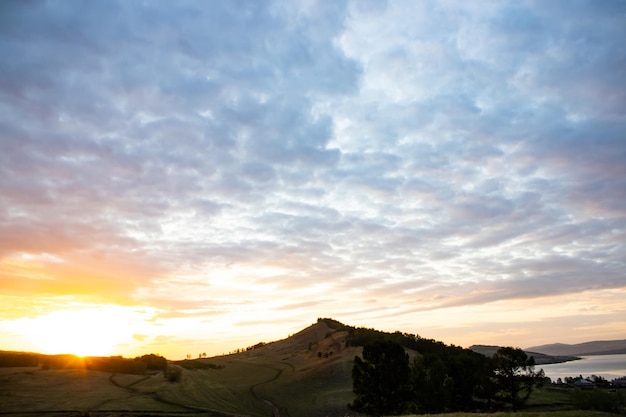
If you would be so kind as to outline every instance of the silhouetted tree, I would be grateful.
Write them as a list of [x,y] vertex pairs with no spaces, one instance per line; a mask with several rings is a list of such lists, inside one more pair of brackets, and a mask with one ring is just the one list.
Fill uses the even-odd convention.
[[135,358],[136,361],[140,361],[146,364],[148,370],[157,370],[164,371],[167,367],[167,359],[159,355],[151,354],[147,354],[149,355],[144,355],[140,357]]
[[514,411],[524,404],[529,397],[533,387],[539,383],[545,377],[542,369],[538,373],[534,372],[534,357],[529,357],[521,348],[505,347],[501,347],[494,355],[492,359],[494,364],[494,373],[502,394],[502,398],[505,402],[510,403]]
[[485,383],[489,380],[491,372],[490,360],[483,355],[470,350],[456,347],[451,347],[448,351],[450,355],[445,362],[448,376],[448,383],[450,386],[450,407],[457,411],[471,411],[477,409],[476,399],[480,398],[485,399],[488,393],[484,388]]
[[352,371],[353,381],[353,390],[356,395],[355,401],[349,407],[355,411],[362,412],[372,416],[393,415],[402,414],[409,406],[411,402],[410,379],[411,374],[408,357],[401,344],[387,340],[378,340],[364,346],[362,359],[356,355]]
[[107,372],[133,374],[144,374],[147,368],[147,364],[143,361],[135,359],[124,358],[121,356],[112,356],[108,357],[90,357],[84,358],[84,367],[87,369]]
[[415,406],[419,412],[426,413],[440,413],[446,411],[450,406],[451,399],[452,381],[448,375],[446,366],[439,356],[432,354],[428,354],[414,359],[412,366],[412,385],[414,396]]
[[[423,338],[418,335],[398,332],[388,333],[366,328],[354,328],[346,326],[348,333],[346,342],[348,346],[366,346],[379,341],[391,341],[419,354],[410,366],[410,392],[404,408],[409,412],[426,412],[492,410],[494,409],[496,395],[499,391],[498,383],[494,377],[493,361],[484,355],[456,346],[449,346],[436,340]],[[353,370],[353,378],[361,376]],[[353,405],[359,406],[358,400]]]

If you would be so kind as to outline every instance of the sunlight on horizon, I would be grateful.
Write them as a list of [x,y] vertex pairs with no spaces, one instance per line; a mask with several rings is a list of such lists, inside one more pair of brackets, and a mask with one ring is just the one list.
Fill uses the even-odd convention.
[[39,353],[50,354],[74,354],[80,356],[106,356],[116,354],[115,346],[132,341],[138,323],[138,317],[136,312],[129,308],[112,305],[107,306],[70,308],[58,310],[34,317],[13,320],[10,327],[15,334],[20,335],[31,348]]
[[[579,296],[568,294],[539,300],[534,298],[503,301],[496,301],[474,306],[454,306],[422,311],[393,310],[397,316],[412,316],[413,320],[390,319],[372,311],[362,313],[348,312],[337,306],[321,314],[315,306],[304,306],[286,314],[282,305],[263,302],[247,304],[233,303],[228,311],[214,311],[191,302],[186,310],[155,309],[147,307],[83,303],[66,299],[52,299],[45,305],[29,305],[25,299],[20,303],[11,303],[7,297],[5,305],[12,305],[16,314],[15,318],[0,322],[0,333],[4,334],[2,349],[30,351],[46,354],[73,354],[81,356],[117,356],[134,357],[152,353],[162,355],[172,360],[184,359],[188,355],[195,357],[202,352],[215,356],[258,343],[279,340],[303,329],[314,322],[317,317],[330,317],[351,326],[363,326],[391,332],[398,331],[414,333],[450,344],[467,347],[473,344],[488,344],[526,347],[554,342],[579,343],[593,339],[620,338],[621,322],[610,318],[606,311],[620,311],[624,293],[620,290],[599,290],[585,292]],[[553,329],[556,322],[566,322],[571,330],[568,337],[555,335]],[[39,313],[28,317],[17,318],[20,309]],[[592,309],[595,304],[602,304],[606,309]]]

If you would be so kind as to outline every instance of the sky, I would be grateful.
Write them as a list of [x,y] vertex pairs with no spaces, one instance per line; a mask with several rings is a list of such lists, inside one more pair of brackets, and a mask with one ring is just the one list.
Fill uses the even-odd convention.
[[350,325],[411,333],[456,345],[493,344],[524,347],[555,342],[626,339],[626,1],[541,1],[205,1],[6,1],[0,5],[0,349],[130,356],[156,352],[174,360],[205,353],[210,356],[286,337],[327,316]]

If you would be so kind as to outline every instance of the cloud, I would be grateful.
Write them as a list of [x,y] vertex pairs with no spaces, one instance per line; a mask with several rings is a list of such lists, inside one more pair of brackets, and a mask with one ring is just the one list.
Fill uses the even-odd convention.
[[75,4],[9,2],[0,6],[0,53],[11,58],[0,62],[0,287],[17,297],[59,294],[134,302],[160,308],[162,320],[198,317],[229,323],[254,322],[228,313],[244,304],[276,318],[292,307],[300,317],[338,315],[354,321],[439,309],[623,287],[625,216],[625,98],[623,6],[619,4],[563,3],[476,4],[393,2],[243,2],[167,3],[94,2]]

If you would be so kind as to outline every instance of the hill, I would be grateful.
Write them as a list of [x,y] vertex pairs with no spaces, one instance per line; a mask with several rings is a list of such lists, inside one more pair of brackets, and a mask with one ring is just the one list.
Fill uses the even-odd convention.
[[[562,355],[550,355],[542,353],[539,353],[533,349],[534,350],[524,350],[526,354],[530,357],[534,357],[536,365],[552,364],[565,362],[572,361],[580,359],[580,358],[576,356]],[[493,356],[500,346],[486,345],[472,345],[469,349],[482,354],[489,357]]]
[[[275,409],[274,414],[280,410],[283,415],[317,415],[321,412],[330,415],[339,415],[346,410],[346,405],[352,400],[351,369],[353,357],[361,353],[362,348],[348,346],[347,340],[348,332],[339,322],[320,320],[318,322],[285,339],[269,343],[259,343],[240,353],[195,360],[201,362],[207,362],[223,367],[217,371],[208,371],[201,373],[186,373],[187,384],[173,385],[166,395],[167,399],[195,406],[210,403],[223,405],[222,411],[235,414],[266,416],[269,407]],[[186,389],[193,385],[196,392]]]
[[549,355],[562,355],[585,356],[616,354],[626,354],[626,339],[622,340],[594,341],[576,344],[567,344],[559,343],[530,347],[526,349],[537,352]]
[[171,404],[181,404],[194,409],[206,409],[230,415],[267,416],[271,409],[273,416],[326,417],[356,415],[346,406],[354,400],[352,389],[352,369],[355,356],[362,354],[363,347],[373,341],[385,339],[401,344],[411,359],[420,356],[428,358],[428,366],[437,368],[439,375],[445,372],[450,391],[454,380],[455,404],[474,400],[466,393],[473,392],[476,380],[484,368],[484,356],[469,350],[413,335],[399,332],[389,333],[371,329],[348,326],[331,319],[319,319],[316,323],[285,339],[269,343],[260,342],[238,353],[190,361],[172,362],[183,370],[181,383],[164,386],[157,391],[160,398]]

